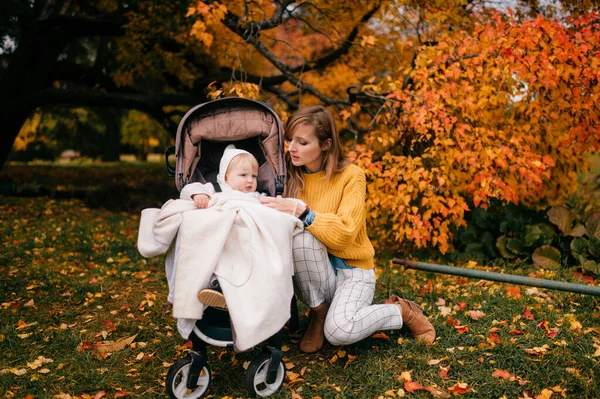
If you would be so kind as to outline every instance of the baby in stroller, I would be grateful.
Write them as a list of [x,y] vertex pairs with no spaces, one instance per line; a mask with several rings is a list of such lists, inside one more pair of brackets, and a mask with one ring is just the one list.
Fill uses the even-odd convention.
[[[263,103],[237,98],[225,98],[196,106],[185,115],[178,128],[175,150],[167,150],[167,154],[176,154],[176,168],[166,167],[176,178],[176,185],[184,199],[168,201],[161,209],[147,209],[142,212],[138,249],[143,256],[154,256],[168,250],[166,268],[170,291],[169,296],[181,336],[192,341],[192,349],[189,354],[172,365],[167,376],[167,391],[172,398],[201,398],[208,389],[211,377],[207,362],[207,344],[244,351],[268,341],[261,355],[252,362],[246,371],[246,387],[252,396],[271,396],[281,387],[285,374],[279,332],[290,316],[290,308],[280,306],[283,301],[290,303],[293,295],[291,252],[292,235],[302,229],[302,223],[296,218],[273,211],[258,202],[256,189],[274,196],[282,193],[285,174],[283,158],[283,126],[274,111]],[[227,298],[227,311],[206,306],[197,300],[197,293],[210,285],[213,274],[217,275],[223,292]],[[235,176],[235,169],[251,171],[248,176]],[[258,165],[253,164],[250,154],[255,155]],[[233,141],[238,148],[226,146]],[[219,174],[215,177],[217,158]]]
[[[219,173],[217,176],[217,183],[190,183],[183,188],[180,194],[181,199],[192,199],[198,209],[205,209],[209,207],[211,198],[224,190],[235,190],[257,199],[266,194],[257,192],[258,161],[254,156],[245,150],[238,149],[232,144],[226,147],[219,165]],[[209,288],[201,290],[198,294],[198,300],[208,306],[215,307],[221,309],[226,309],[227,307],[225,298],[221,291],[217,278],[215,275],[210,284]]]

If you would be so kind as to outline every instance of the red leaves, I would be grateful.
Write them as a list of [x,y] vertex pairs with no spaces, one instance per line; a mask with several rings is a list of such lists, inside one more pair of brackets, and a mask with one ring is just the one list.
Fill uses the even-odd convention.
[[534,319],[534,315],[527,309],[525,309],[525,310],[522,314],[523,319],[532,320]]
[[466,383],[458,383],[453,386],[454,387],[449,388],[449,391],[455,396],[466,394],[468,391],[468,384]]
[[450,325],[454,327],[459,334],[463,334],[469,331],[469,330],[468,326],[464,325],[461,325],[461,322],[453,319],[454,318],[448,317],[448,325]]
[[497,343],[501,343],[502,341],[500,337],[494,332],[490,332],[490,340]]
[[546,336],[549,338],[555,338],[558,333],[561,330],[558,328],[551,328],[546,331]]
[[448,379],[449,377],[450,366],[444,367],[440,366],[440,369],[438,373],[441,378],[444,379]]
[[420,390],[424,388],[423,385],[413,381],[405,381],[404,385],[404,389],[408,392],[412,392],[411,393],[417,390]]
[[508,380],[512,382],[513,381],[517,381],[518,384],[522,386],[526,384],[530,381],[526,380],[525,380],[518,376],[513,375],[509,372],[505,370],[497,369],[492,373],[492,377],[500,378]]

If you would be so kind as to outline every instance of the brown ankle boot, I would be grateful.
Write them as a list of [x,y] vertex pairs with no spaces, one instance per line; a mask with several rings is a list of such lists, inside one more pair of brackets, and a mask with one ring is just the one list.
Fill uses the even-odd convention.
[[313,353],[321,349],[324,343],[324,326],[327,313],[329,306],[326,302],[310,310],[310,319],[308,328],[301,340],[299,344],[299,348],[302,352],[309,353]]
[[435,341],[436,334],[435,328],[423,313],[422,309],[415,303],[411,301],[396,297],[395,303],[400,308],[403,320],[403,323],[414,338],[421,341],[431,344]]

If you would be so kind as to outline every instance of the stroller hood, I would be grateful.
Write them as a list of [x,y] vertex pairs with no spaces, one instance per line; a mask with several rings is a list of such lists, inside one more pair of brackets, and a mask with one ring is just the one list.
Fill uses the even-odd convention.
[[[275,187],[283,186],[285,182],[285,164],[283,156],[283,124],[272,108],[265,103],[237,97],[228,97],[201,104],[193,108],[184,115],[178,127],[175,148],[176,161],[175,180],[179,191],[187,184],[193,182],[203,183],[212,180],[205,175],[209,167],[196,167],[203,163],[214,164],[221,156],[226,145],[232,143],[245,149],[267,164],[259,168],[259,187],[261,180],[271,194],[275,195]],[[244,148],[244,144],[250,147]]]

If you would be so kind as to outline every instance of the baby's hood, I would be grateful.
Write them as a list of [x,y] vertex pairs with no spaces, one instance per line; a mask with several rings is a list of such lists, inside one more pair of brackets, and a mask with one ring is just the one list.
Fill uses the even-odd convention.
[[229,144],[226,148],[221,159],[219,168],[219,172],[217,176],[217,182],[223,190],[228,189],[232,189],[225,183],[225,175],[228,167],[231,162],[235,156],[242,154],[250,154],[249,152],[241,149],[237,149],[233,144]]

